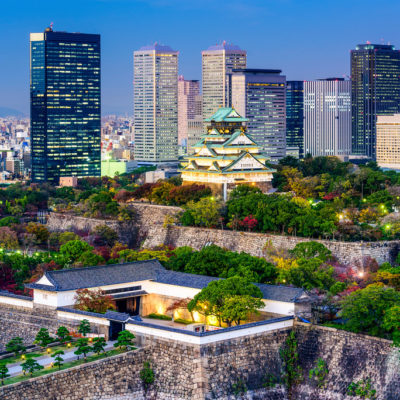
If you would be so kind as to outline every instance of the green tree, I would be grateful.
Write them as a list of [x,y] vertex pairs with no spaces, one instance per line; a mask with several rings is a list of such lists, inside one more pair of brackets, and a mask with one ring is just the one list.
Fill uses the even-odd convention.
[[264,307],[265,305],[261,299],[253,297],[249,295],[238,295],[234,296],[231,296],[225,299],[223,306],[221,310],[221,319],[229,325],[227,326],[231,326],[234,321],[236,325],[240,325],[241,321],[247,320],[252,313],[259,313],[259,309]]
[[187,208],[193,218],[195,225],[199,226],[203,226],[209,228],[218,225],[220,218],[221,204],[217,201],[212,198],[203,198],[196,202],[190,201],[192,202],[187,203]]
[[60,248],[60,254],[64,256],[72,263],[76,262],[82,255],[84,252],[93,250],[93,247],[88,244],[87,242],[79,240],[73,240],[63,244]]
[[25,362],[21,364],[21,365],[24,375],[29,372],[31,376],[32,376],[35,371],[38,371],[44,368],[44,367],[37,362],[37,361],[32,358],[28,358]]
[[80,239],[79,235],[78,235],[73,232],[70,232],[66,231],[59,234],[59,236],[58,241],[60,246],[61,246],[71,241],[76,240],[80,240]]
[[72,340],[72,338],[67,328],[63,326],[61,326],[57,329],[56,336],[57,334],[57,338],[61,344],[64,344]]
[[114,347],[117,347],[121,349],[123,348],[127,349],[132,348],[134,347],[134,343],[135,335],[131,333],[131,332],[127,330],[123,330],[118,333],[117,341],[118,342],[114,343]]
[[98,354],[105,351],[106,343],[105,339],[102,337],[96,337],[98,338],[94,338],[92,348],[95,353]]
[[16,358],[20,353],[24,353],[26,350],[26,348],[23,343],[23,339],[20,337],[13,337],[6,345],[6,351],[15,353]]
[[332,254],[330,250],[326,248],[323,244],[313,241],[303,242],[297,244],[290,252],[295,258],[303,258],[307,259],[314,258],[318,258],[322,261],[326,261],[331,258]]
[[155,374],[148,361],[147,361],[145,362],[144,362],[142,370],[140,372],[140,378],[142,382],[145,394],[146,395],[149,389],[153,384],[155,380]]
[[37,343],[43,348],[47,347],[49,344],[53,342],[53,339],[50,337],[49,332],[47,328],[40,328],[35,338],[34,343]]
[[[261,299],[262,293],[259,288],[252,284],[245,278],[235,276],[227,279],[212,281],[204,288],[189,302],[188,307],[189,312],[196,311],[205,316],[214,316],[218,319],[220,327],[224,317],[228,317],[225,320],[229,326],[233,321],[232,316],[236,317],[235,319],[240,320],[244,313],[248,314],[255,311],[263,306]],[[246,300],[240,301],[240,303],[230,300],[233,296],[238,300],[241,296],[253,297],[261,302],[246,302]]]
[[89,321],[86,319],[82,319],[80,323],[78,328],[78,332],[85,336],[91,331],[91,327]]
[[4,385],[4,380],[11,375],[8,374],[9,371],[6,365],[7,364],[0,364],[0,377],[1,385]]
[[382,326],[386,331],[391,333],[392,335],[393,344],[398,347],[400,347],[400,305],[394,305],[386,310],[384,317]]
[[[363,332],[377,336],[384,336],[387,331],[384,325],[384,319],[385,315],[389,309],[399,304],[400,300],[400,292],[396,292],[395,289],[381,286],[377,284],[370,285],[363,289],[358,290],[345,297],[341,304],[342,308],[341,314],[342,318],[346,320],[346,328],[355,332]],[[387,321],[387,327],[389,327],[389,322]]]
[[106,263],[104,258],[100,255],[93,253],[92,249],[87,251],[84,251],[80,256],[75,262],[74,264],[80,266],[90,266],[103,265]]
[[88,353],[92,351],[92,347],[89,345],[89,341],[88,338],[84,337],[85,338],[79,338],[76,343],[77,348],[75,352],[74,352],[78,357],[83,354],[85,361]]
[[33,222],[29,222],[27,226],[26,227],[26,232],[30,234],[34,235],[36,243],[41,244],[46,243],[48,239],[50,234],[48,230],[45,225]]
[[66,354],[61,350],[56,350],[52,355],[52,356],[54,359],[53,365],[54,367],[58,367],[59,371],[61,368],[62,364],[64,360],[62,357],[62,355]]

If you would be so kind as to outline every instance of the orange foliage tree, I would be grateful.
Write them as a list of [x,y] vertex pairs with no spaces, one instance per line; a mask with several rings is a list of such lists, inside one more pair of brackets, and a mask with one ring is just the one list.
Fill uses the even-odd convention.
[[103,290],[99,289],[95,290],[85,289],[78,289],[75,298],[75,308],[79,310],[100,313],[104,314],[108,310],[115,310],[116,308],[115,303],[112,296],[106,294]]

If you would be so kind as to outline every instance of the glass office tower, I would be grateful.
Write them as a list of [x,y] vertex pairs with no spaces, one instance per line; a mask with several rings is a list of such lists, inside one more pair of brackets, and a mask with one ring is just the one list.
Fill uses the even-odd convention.
[[356,49],[351,51],[352,109],[352,154],[357,155],[363,155],[374,159],[376,156],[376,123],[377,115],[391,115],[400,112],[400,52],[390,45],[363,44],[356,46]]
[[30,89],[31,113],[32,182],[47,182],[58,184],[60,177],[77,176],[75,177],[100,176],[101,138],[100,72],[100,35],[62,32],[54,32],[51,28],[47,28],[44,33],[30,33]]
[[304,132],[303,128],[304,110],[304,81],[287,81],[286,92],[286,146],[289,148],[297,148],[299,152],[299,157],[304,158]]
[[247,125],[248,132],[255,141],[260,147],[269,160],[276,161],[286,156],[286,77],[281,74],[281,70],[263,69],[239,69],[232,72],[231,79],[232,106],[244,117],[248,120]]

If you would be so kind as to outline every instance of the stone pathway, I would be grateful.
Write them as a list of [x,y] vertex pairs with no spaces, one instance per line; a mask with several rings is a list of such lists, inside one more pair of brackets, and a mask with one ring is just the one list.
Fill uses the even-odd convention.
[[[7,365],[9,372],[10,376],[14,376],[22,374],[22,369],[21,365],[23,362],[16,363]],[[64,350],[65,355],[62,355],[63,363],[73,361],[79,358],[74,353],[76,347],[68,350]],[[41,365],[45,367],[49,366],[54,360],[50,353],[49,355],[45,355],[34,359]],[[114,349],[114,343],[117,341],[108,341],[105,349],[106,351]],[[93,352],[87,354],[92,356]],[[84,357],[81,354],[80,358]]]

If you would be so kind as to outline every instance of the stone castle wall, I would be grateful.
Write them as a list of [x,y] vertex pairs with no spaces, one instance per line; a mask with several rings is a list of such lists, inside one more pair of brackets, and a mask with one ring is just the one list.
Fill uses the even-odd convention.
[[[172,225],[165,227],[164,222],[166,216],[175,216],[183,210],[178,207],[151,205],[147,203],[133,203],[129,206],[135,210],[136,216],[133,222],[121,222],[114,220],[104,220],[81,217],[70,214],[51,213],[48,222],[49,231],[77,230],[92,230],[95,226],[105,224],[118,231],[120,241],[137,248],[151,248],[163,244],[175,247],[186,246],[199,250],[208,243],[212,243],[230,250],[241,252],[243,251],[255,256],[263,257],[265,253],[263,249],[267,242],[279,250],[290,250],[298,243],[311,240],[306,238],[290,236],[222,230],[180,226]],[[346,242],[323,240],[315,240],[327,246],[341,263],[350,264],[358,262],[366,257],[372,257],[380,263],[394,261],[400,249],[400,240],[373,242]]]
[[[244,382],[248,390],[243,399],[251,399],[288,400],[285,388],[281,386],[270,389],[263,388],[265,373],[271,373],[279,376],[281,364],[279,350],[287,336],[289,330],[282,330],[200,346],[187,344],[171,340],[148,337],[143,348],[137,350],[38,378],[0,388],[0,398],[6,400],[15,400],[39,398],[43,399],[60,400],[97,399],[106,400],[145,399],[139,374],[144,361],[149,361],[155,372],[155,389],[146,398],[172,400],[190,399],[197,400],[227,400],[234,399],[232,386],[240,380]],[[297,323],[295,328],[299,346],[299,358],[303,369],[304,379],[303,383],[295,389],[293,400],[352,400],[346,394],[349,383],[362,379],[371,378],[373,386],[377,391],[377,400],[398,400],[400,392],[400,365],[398,349],[393,348],[390,341],[323,327],[318,327]],[[319,390],[308,378],[308,371],[315,366],[319,356],[327,362],[329,371],[326,389]]]

